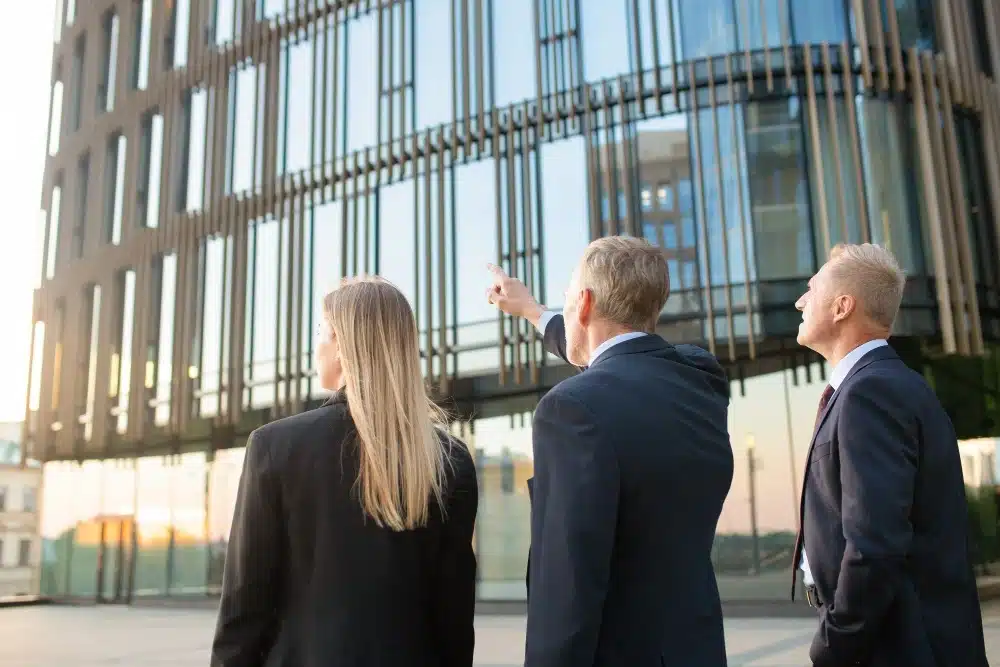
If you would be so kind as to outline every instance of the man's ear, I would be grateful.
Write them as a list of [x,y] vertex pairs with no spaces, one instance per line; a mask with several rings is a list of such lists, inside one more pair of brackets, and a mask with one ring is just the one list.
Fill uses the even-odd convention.
[[844,320],[854,312],[857,307],[857,301],[852,295],[839,295],[834,301],[834,321],[839,322]]
[[581,324],[585,325],[589,323],[593,316],[593,312],[594,302],[593,293],[590,289],[582,288],[578,295],[578,318]]

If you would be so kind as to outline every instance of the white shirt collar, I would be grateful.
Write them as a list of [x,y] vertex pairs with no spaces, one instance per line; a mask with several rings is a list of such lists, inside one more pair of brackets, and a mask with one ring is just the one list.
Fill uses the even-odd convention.
[[862,344],[855,348],[844,357],[833,369],[830,376],[829,385],[836,391],[856,364],[869,352],[880,347],[889,345],[885,339],[875,339]]
[[592,352],[588,365],[592,365],[599,356],[612,347],[618,344],[637,338],[648,335],[644,332],[628,332],[612,337],[601,344]]

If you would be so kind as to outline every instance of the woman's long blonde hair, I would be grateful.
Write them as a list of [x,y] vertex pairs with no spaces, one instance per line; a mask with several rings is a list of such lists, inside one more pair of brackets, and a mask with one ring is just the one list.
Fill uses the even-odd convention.
[[362,509],[379,525],[398,532],[426,525],[433,497],[441,508],[448,452],[437,427],[445,421],[444,414],[428,396],[421,369],[417,327],[412,310],[406,298],[392,283],[376,276],[345,280],[340,288],[326,295],[323,304],[324,315],[337,338],[345,379],[348,404],[356,430],[360,457],[358,484]]

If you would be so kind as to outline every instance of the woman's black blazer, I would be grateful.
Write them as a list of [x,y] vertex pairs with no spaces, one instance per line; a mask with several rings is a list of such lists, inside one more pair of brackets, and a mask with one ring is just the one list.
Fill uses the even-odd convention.
[[212,667],[470,667],[473,661],[476,564],[472,543],[478,503],[478,488],[474,461],[464,444],[442,434],[442,442],[452,453],[447,481],[444,517],[435,503],[426,527],[402,533],[379,527],[361,511],[356,485],[359,457],[346,397],[339,392],[318,409],[270,423],[253,432],[248,441],[225,564],[222,596],[211,658]]

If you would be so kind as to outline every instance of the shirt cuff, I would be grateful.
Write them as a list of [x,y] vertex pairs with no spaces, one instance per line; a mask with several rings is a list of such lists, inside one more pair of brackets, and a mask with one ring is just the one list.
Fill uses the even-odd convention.
[[539,332],[544,336],[546,328],[551,320],[556,314],[554,311],[546,310],[542,314],[539,318],[536,327]]

